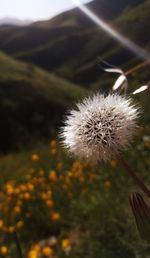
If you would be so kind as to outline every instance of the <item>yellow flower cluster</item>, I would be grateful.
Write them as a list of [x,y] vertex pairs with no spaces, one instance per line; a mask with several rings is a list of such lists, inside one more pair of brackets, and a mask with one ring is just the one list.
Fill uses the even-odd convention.
[[[61,251],[67,254],[69,254],[71,250],[72,246],[71,241],[69,238],[65,238],[61,239],[59,243],[58,243],[56,238],[54,237],[52,238],[51,238],[47,241],[40,243],[42,242],[40,242],[36,244],[31,246],[30,250],[28,252],[28,258],[36,258],[47,257],[52,258],[50,257],[55,257],[54,255],[55,249],[59,247]],[[49,244],[48,242],[49,240]]]
[[[66,166],[59,153],[57,141],[53,140],[50,143],[50,157],[48,166],[41,165],[42,158],[39,153],[32,153],[30,160],[32,166],[28,168],[24,176],[20,179],[6,181],[0,192],[0,231],[5,235],[4,239],[7,239],[6,235],[19,231],[20,236],[25,231],[30,232],[30,222],[33,228],[35,219],[36,218],[35,230],[37,226],[37,220],[40,226],[42,220],[46,228],[42,230],[47,230],[48,224],[50,229],[57,225],[57,227],[65,220],[68,212],[68,208],[72,201],[82,198],[83,198],[89,194],[88,186],[100,178],[99,174],[94,172],[94,166],[90,163],[84,163],[77,161],[68,162]],[[28,258],[54,257],[54,249],[52,245],[48,243],[41,246],[37,244],[31,246],[30,250],[27,250]],[[71,243],[68,237],[60,240],[59,245],[62,251],[68,254],[71,249]],[[4,256],[6,256],[8,251],[4,241],[3,246],[0,247],[0,253]],[[104,184],[105,188],[111,188],[111,182],[107,180]],[[112,162],[111,166],[115,168],[115,162]]]

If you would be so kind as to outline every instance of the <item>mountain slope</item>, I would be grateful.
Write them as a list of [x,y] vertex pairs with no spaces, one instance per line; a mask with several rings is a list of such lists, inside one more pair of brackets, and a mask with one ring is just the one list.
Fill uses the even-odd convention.
[[[15,54],[26,51],[34,51],[35,48],[45,48],[44,44],[45,45],[57,42],[57,41],[70,37],[73,41],[77,35],[83,33],[89,29],[95,27],[95,24],[84,14],[77,8],[66,12],[65,12],[47,21],[38,22],[24,27],[4,26],[0,27],[0,49],[8,53]],[[121,15],[126,8],[132,9],[133,7],[145,2],[144,0],[126,0],[122,2],[118,0],[102,0],[99,3],[99,0],[95,0],[88,4],[89,8],[91,9],[101,17],[107,20],[111,20]],[[87,39],[85,36],[85,39],[81,42],[82,44],[86,43]],[[79,49],[77,47],[77,52]]]
[[[98,56],[105,60],[126,70],[141,61],[137,57],[114,40],[105,32],[95,26],[80,10],[75,9],[64,13],[48,21],[40,22],[34,24],[30,26],[20,28],[11,26],[0,27],[0,48],[9,53],[16,58],[36,65],[54,73],[72,82],[90,87],[101,78],[102,73],[97,64]],[[112,16],[116,18],[111,21],[111,25],[127,37],[145,49],[150,50],[150,25],[149,20],[150,0],[138,0],[140,1],[134,0],[121,2],[117,0],[110,1],[110,0],[100,2],[96,0],[89,4],[90,8],[100,13],[104,13],[112,10]],[[146,73],[145,80],[149,79],[148,78]],[[119,17],[119,11],[121,15]]]
[[[92,83],[100,77],[100,70],[96,62],[99,56],[108,61],[116,65],[124,67],[128,67],[138,61],[132,53],[123,47],[99,28],[95,27],[88,27],[83,30],[79,25],[79,27],[61,26],[56,28],[50,29],[50,23],[46,26],[44,22],[42,27],[32,28],[33,31],[40,30],[38,35],[41,35],[41,40],[43,40],[38,46],[28,48],[28,42],[23,45],[26,50],[21,50],[21,44],[15,38],[15,44],[8,42],[7,47],[11,49],[12,54],[17,58],[33,63],[44,68],[44,69],[51,70],[63,77],[77,83],[81,83],[87,85]],[[132,40],[138,44],[145,48],[150,49],[150,27],[149,19],[150,1],[141,1],[144,3],[138,5],[123,12],[121,16],[114,20],[111,25]],[[28,35],[25,42],[30,40],[39,42],[33,33],[33,37]],[[46,34],[47,29],[51,34],[52,38],[44,43],[44,38],[46,41],[47,33]],[[61,14],[58,18],[65,21],[64,14]],[[54,24],[57,24],[56,19]],[[27,29],[31,29],[31,27]]]
[[6,151],[12,148],[19,148],[19,144],[26,144],[32,141],[32,138],[42,137],[46,136],[47,138],[52,133],[61,120],[62,116],[65,112],[65,111],[74,100],[79,98],[87,92],[81,88],[51,74],[47,73],[40,69],[30,64],[27,64],[20,62],[14,60],[8,56],[0,53],[0,117],[1,121],[0,148],[1,151]]

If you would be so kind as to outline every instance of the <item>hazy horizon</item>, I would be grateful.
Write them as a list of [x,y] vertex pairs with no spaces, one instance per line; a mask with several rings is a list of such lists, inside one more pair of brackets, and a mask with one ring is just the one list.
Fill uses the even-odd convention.
[[[62,12],[73,8],[74,6],[75,8],[75,3],[71,0],[61,0],[55,0],[55,3],[50,0],[38,0],[38,2],[35,0],[12,0],[14,1],[6,0],[0,0],[0,7],[1,5],[0,14],[0,19],[9,18],[13,19],[26,20],[36,21],[39,20],[45,20],[49,19]],[[81,3],[86,3],[90,2],[90,0],[80,0]]]

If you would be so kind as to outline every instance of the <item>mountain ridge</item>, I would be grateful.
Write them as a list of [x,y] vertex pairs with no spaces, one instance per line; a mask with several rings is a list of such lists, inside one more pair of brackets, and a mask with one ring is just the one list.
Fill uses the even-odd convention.
[[17,18],[9,17],[3,17],[5,18],[0,18],[0,26],[7,25],[22,26],[26,26],[32,23],[33,23],[33,21],[28,19],[22,20]]
[[[131,64],[135,64],[140,61],[136,57],[136,56],[126,49],[100,29],[95,26],[89,27],[86,29],[76,26],[62,26],[50,29],[46,26],[40,27],[34,25],[24,28],[23,34],[19,34],[19,39],[14,36],[15,29],[11,29],[12,35],[8,41],[2,44],[3,39],[10,34],[10,29],[5,30],[5,37],[1,35],[2,30],[0,30],[0,37],[1,41],[0,46],[7,52],[16,58],[39,66],[49,71],[52,71],[58,75],[76,83],[82,84],[87,86],[99,78],[101,74],[98,66],[96,62],[99,56],[103,59],[118,66],[125,67],[130,67],[129,60]],[[115,28],[135,42],[145,48],[149,49],[150,35],[145,32],[150,30],[149,22],[149,17],[150,1],[148,0],[129,9],[131,10],[125,11],[110,24]],[[64,17],[63,14],[57,17]],[[134,27],[130,25],[134,23]]]

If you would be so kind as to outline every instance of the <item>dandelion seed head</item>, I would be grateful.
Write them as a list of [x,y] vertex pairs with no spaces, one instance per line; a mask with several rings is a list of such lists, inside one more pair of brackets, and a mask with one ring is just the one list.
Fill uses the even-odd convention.
[[107,161],[109,159],[120,151],[126,148],[130,143],[134,134],[136,126],[136,121],[139,113],[137,108],[133,106],[130,97],[128,99],[117,94],[110,94],[106,97],[102,94],[97,94],[92,97],[85,98],[81,103],[78,103],[75,110],[71,110],[66,119],[65,124],[62,129],[61,136],[64,145],[69,151],[71,153],[78,157],[91,159],[96,161],[101,160]]

